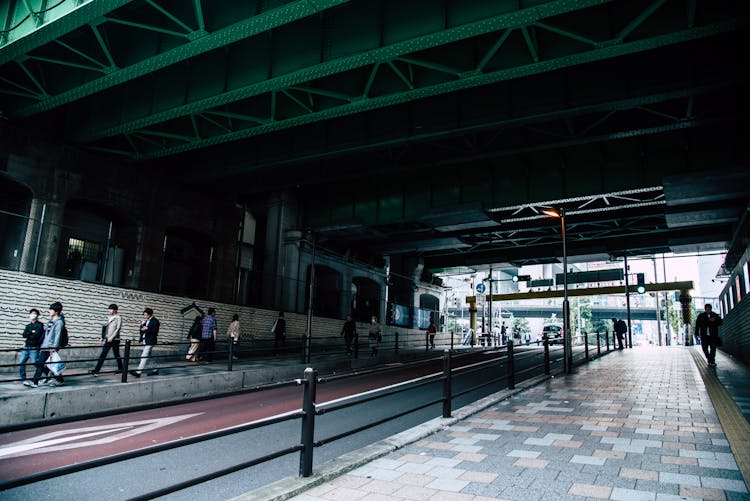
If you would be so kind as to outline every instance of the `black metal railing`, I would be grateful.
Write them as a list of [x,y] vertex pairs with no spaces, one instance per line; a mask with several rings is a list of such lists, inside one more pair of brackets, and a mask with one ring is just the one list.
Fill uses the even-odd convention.
[[[299,476],[306,477],[312,475],[314,449],[437,404],[442,404],[442,417],[451,417],[453,403],[456,398],[505,381],[507,389],[513,389],[518,381],[531,379],[535,375],[549,374],[552,366],[562,371],[562,347],[550,347],[545,339],[541,362],[531,365],[520,371],[515,370],[517,361],[541,357],[538,350],[516,352],[512,341],[502,350],[492,350],[495,356],[488,360],[470,363],[458,368],[453,368],[454,354],[448,349],[442,353],[442,371],[413,379],[387,387],[344,398],[331,403],[316,404],[316,386],[339,379],[345,376],[318,377],[317,370],[306,368],[301,379],[283,384],[303,386],[302,404],[301,409],[254,421],[246,424],[128,452],[76,464],[11,480],[0,482],[0,490],[6,490],[23,485],[140,457],[146,456],[292,420],[302,420],[300,443],[221,469],[166,486],[133,498],[139,500],[153,499],[269,461],[297,452],[300,453]],[[436,384],[443,390],[439,398],[432,398],[388,415],[323,438],[315,439],[315,417],[350,408],[380,399]],[[454,382],[455,378],[486,370],[497,372],[492,378],[483,377],[483,383],[455,392]],[[435,363],[439,359],[434,357],[429,360],[417,362],[413,365]],[[368,371],[356,371],[357,376]]]

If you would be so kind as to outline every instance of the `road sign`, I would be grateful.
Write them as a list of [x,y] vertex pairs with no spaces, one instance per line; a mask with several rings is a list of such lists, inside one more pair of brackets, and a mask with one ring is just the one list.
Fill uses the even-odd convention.
[[484,283],[480,283],[476,285],[476,289],[477,293],[482,294],[485,292],[486,288],[485,284]]

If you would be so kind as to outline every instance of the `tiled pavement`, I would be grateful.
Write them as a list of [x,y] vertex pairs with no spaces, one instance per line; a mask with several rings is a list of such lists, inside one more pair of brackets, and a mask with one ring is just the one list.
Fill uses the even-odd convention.
[[525,501],[598,499],[667,501],[679,499],[750,500],[750,495],[688,348],[645,348],[617,352],[577,369],[573,375],[556,378],[500,402],[476,414],[293,498],[297,501],[337,500],[430,500],[473,501],[500,499]]

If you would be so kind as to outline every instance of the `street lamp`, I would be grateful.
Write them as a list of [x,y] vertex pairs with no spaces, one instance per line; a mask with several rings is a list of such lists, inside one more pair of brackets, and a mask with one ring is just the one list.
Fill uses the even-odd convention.
[[565,373],[571,373],[572,369],[572,339],[570,325],[570,313],[568,295],[568,281],[567,276],[568,272],[567,261],[566,238],[565,215],[565,211],[562,207],[558,209],[546,209],[541,211],[546,215],[555,218],[560,218],[561,222],[562,236],[563,262],[564,295],[563,306],[563,332],[564,338],[563,340],[564,352],[563,356]]

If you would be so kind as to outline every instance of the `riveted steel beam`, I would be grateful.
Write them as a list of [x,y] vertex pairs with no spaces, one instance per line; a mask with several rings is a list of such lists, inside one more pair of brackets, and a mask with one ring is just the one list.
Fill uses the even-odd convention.
[[[223,135],[215,136],[191,143],[166,148],[148,154],[143,158],[158,158],[188,151],[195,149],[234,141],[289,128],[392,106],[423,98],[430,97],[560,69],[626,55],[719,34],[734,31],[744,25],[748,21],[732,20],[657,36],[551,59],[507,69],[478,74],[471,73],[453,81],[406,90],[393,94],[357,100],[351,103],[286,119],[275,120],[267,124],[240,130]],[[161,122],[157,118],[166,114],[157,114],[149,117],[111,128],[102,130],[96,137],[112,136],[130,132],[137,124],[143,124],[142,128]],[[182,108],[194,109],[193,104]],[[204,101],[211,102],[213,97]],[[195,112],[205,111],[200,109]],[[171,113],[166,113],[172,118]]]
[[[380,63],[387,63],[398,57],[458,41],[494,32],[500,29],[532,24],[543,19],[608,3],[613,0],[559,0],[472,22],[350,56],[339,58],[227,92],[202,99],[112,127],[99,129],[91,133],[78,135],[78,141],[88,142],[101,138],[125,133],[213,108],[220,107],[233,102],[303,84],[313,80]],[[18,111],[17,116],[27,116],[49,108],[39,103]],[[85,87],[96,84],[96,91],[103,89],[96,82],[106,81],[112,74],[70,91],[78,93]],[[168,56],[165,54],[148,60],[148,71],[151,71],[154,59]],[[203,51],[193,46],[190,56]],[[227,44],[223,41],[212,48]],[[204,37],[194,43],[203,42]],[[139,75],[147,73],[144,69]]]
[[[171,34],[184,37],[186,42],[173,49],[109,73],[101,77],[21,109],[14,113],[15,116],[28,117],[60,106],[121,84],[198,55],[273,29],[309,16],[326,9],[349,2],[350,0],[320,0],[313,2],[306,0],[299,0],[289,4],[269,10],[211,33],[205,32],[202,10],[196,8],[196,16],[199,28],[197,32],[171,32]],[[106,21],[129,25],[135,28],[151,29],[170,32],[162,29],[116,18],[108,17]],[[96,26],[91,26],[99,38]],[[0,56],[0,65],[4,60]]]
[[33,50],[57,39],[131,2],[133,0],[86,0],[82,3],[72,0],[68,0],[48,14],[45,24],[30,31],[25,32],[19,37],[10,36],[4,45],[0,47],[0,65],[21,57]]

